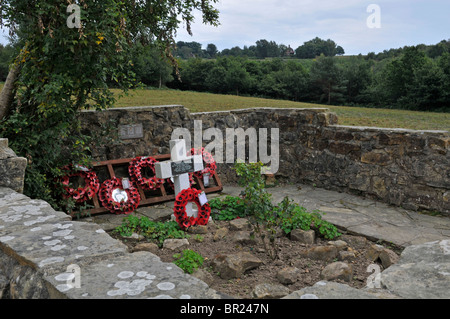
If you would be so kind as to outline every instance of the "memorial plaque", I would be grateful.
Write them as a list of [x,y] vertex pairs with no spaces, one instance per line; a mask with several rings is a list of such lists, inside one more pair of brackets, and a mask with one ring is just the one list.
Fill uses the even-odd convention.
[[141,124],[135,124],[131,125],[120,125],[119,128],[119,135],[120,139],[140,139],[144,137],[143,129],[143,125]]
[[174,175],[180,175],[193,172],[195,171],[194,168],[194,161],[195,160],[191,159],[190,160],[178,162],[173,162],[171,163],[172,173]]

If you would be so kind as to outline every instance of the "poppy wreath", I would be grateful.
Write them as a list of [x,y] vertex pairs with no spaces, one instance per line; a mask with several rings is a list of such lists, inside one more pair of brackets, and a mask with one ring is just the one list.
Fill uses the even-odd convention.
[[[67,165],[62,170],[68,173],[60,179],[66,194],[62,194],[64,199],[73,198],[78,203],[82,203],[87,201],[93,198],[98,192],[100,188],[100,183],[96,173],[87,169],[81,167],[77,169],[72,166],[74,165]],[[85,182],[85,186],[83,187],[74,188],[70,187],[70,177],[79,177],[83,178]]]
[[[209,221],[211,210],[209,203],[204,204],[206,205],[201,206],[199,198],[201,191],[196,189],[190,188],[191,189],[186,189],[180,192],[176,197],[174,210],[174,214],[177,222],[182,229],[186,230],[191,227],[197,225],[207,225]],[[191,217],[187,216],[186,210],[186,206],[188,202],[194,202],[198,207],[198,217]]]
[[146,178],[142,176],[142,169],[145,167],[149,167],[155,176],[155,164],[157,163],[157,160],[151,157],[144,158],[138,157],[130,162],[129,169],[129,174],[131,178],[132,182],[139,186],[144,190],[155,190],[159,188],[165,181],[156,177],[156,176],[150,178]]
[[[99,199],[102,204],[102,206],[109,210],[110,212],[118,215],[123,214],[127,215],[135,211],[138,207],[141,199],[138,190],[132,186],[128,189],[123,188],[122,180],[116,177],[107,180],[101,185],[99,193]],[[114,190],[119,189],[125,191],[127,194],[128,199],[126,201],[116,202],[112,196]]]
[[194,175],[199,178],[202,178],[204,174],[210,174],[211,177],[215,174],[217,167],[216,161],[214,159],[212,155],[203,148],[197,149],[193,148],[192,150],[191,148],[191,155],[202,155],[203,160],[205,164],[206,164],[204,169],[202,171],[196,172],[195,171]]

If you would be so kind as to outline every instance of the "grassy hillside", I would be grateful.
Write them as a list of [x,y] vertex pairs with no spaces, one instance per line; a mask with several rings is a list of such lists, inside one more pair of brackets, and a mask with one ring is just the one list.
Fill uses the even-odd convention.
[[[131,91],[128,95],[118,99],[115,107],[144,106],[171,105],[182,105],[188,108],[192,113],[236,109],[265,107],[282,108],[328,108],[339,116],[339,124],[343,125],[358,126],[367,126],[391,128],[403,128],[421,130],[445,130],[450,131],[450,113],[438,113],[383,109],[352,107],[322,105],[288,101],[227,95],[169,90],[154,90],[141,89]],[[119,97],[120,90],[113,90]],[[0,83],[0,91],[4,84]]]
[[205,93],[179,91],[173,90],[132,90],[129,95],[119,99],[116,105],[118,107],[137,106],[178,105],[182,105],[186,107],[192,112],[202,112],[248,108],[263,107],[286,108],[328,108],[339,116],[339,124],[343,125],[360,126],[370,126],[390,128],[404,128],[420,130],[446,130],[450,131],[450,113],[437,113],[397,110],[323,105],[278,100]]

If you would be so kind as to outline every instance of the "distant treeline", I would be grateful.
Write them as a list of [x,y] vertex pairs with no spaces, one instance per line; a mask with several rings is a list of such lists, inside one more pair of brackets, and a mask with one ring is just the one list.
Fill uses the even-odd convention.
[[255,58],[260,59],[282,57],[290,57],[302,59],[307,59],[314,58],[323,54],[327,56],[345,55],[345,50],[331,39],[325,40],[316,37],[316,38],[306,42],[295,50],[289,46],[264,39],[257,41],[255,45],[249,46],[245,46],[241,48],[237,46],[230,49],[225,49],[219,52],[215,44],[208,44],[206,49],[202,49],[202,45],[197,42],[185,42],[181,41],[177,42],[176,48],[174,51],[174,56],[182,59],[199,58],[214,59],[218,57],[229,56]]
[[223,54],[215,59],[195,58],[180,61],[180,71],[182,82],[175,80],[168,82],[167,86],[177,89],[293,100],[306,102],[405,109],[431,111],[450,111],[450,41],[443,41],[435,45],[429,46],[421,45],[388,50],[377,54],[371,53],[366,56],[346,56],[338,57],[331,54],[327,56],[322,52],[320,56],[310,59],[283,58],[279,57],[258,60],[245,56],[232,56]]
[[[201,45],[195,42],[179,42],[173,55],[178,58],[181,82],[175,74],[173,67],[159,55],[158,51],[150,46],[138,46],[130,58],[132,62],[137,81],[149,86],[160,87],[164,86],[175,89],[291,100],[305,102],[417,110],[450,112],[450,41],[444,41],[432,46],[422,45],[386,50],[377,54],[372,52],[365,56],[339,56],[345,51],[333,41],[315,38],[295,50],[271,41],[261,40],[254,46],[242,49],[235,48],[218,52],[216,46],[210,43],[204,51]],[[15,51],[10,46],[0,46],[0,80],[5,80],[8,73],[8,68]],[[303,54],[309,58],[299,58]]]

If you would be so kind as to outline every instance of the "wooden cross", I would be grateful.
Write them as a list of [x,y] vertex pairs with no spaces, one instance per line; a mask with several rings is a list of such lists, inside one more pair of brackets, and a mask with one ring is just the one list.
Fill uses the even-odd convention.
[[[171,157],[171,161],[160,162],[155,164],[155,172],[157,178],[164,179],[173,178],[176,196],[182,191],[190,188],[190,182],[189,173],[192,173],[200,171],[204,169],[202,155],[187,156],[186,144],[185,140],[171,140],[170,143]],[[192,203],[188,203],[186,207],[186,212],[189,217],[195,217],[196,212],[193,211],[192,207]]]

